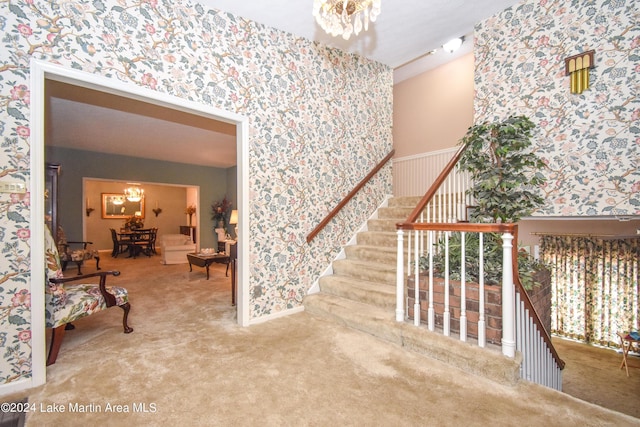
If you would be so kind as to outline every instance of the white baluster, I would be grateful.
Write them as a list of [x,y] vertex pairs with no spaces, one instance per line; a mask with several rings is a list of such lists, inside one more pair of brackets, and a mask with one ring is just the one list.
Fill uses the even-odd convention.
[[435,331],[435,315],[433,297],[433,255],[434,247],[433,249],[434,230],[428,231],[429,259],[429,296],[428,319],[428,327],[430,331]]
[[465,232],[461,232],[461,284],[460,307],[461,311],[460,318],[460,340],[466,342],[467,340],[467,326],[466,303],[466,246],[465,248],[466,242],[465,240],[466,234]]
[[446,336],[450,336],[450,322],[449,299],[449,240],[450,232],[446,231],[445,234],[445,280],[444,287],[445,295],[444,299],[443,326],[443,334]]
[[513,236],[509,233],[502,234],[503,244],[503,269],[502,292],[502,322],[503,326],[502,339],[502,353],[506,356],[511,358],[515,357],[515,331],[514,326],[515,320],[514,297],[515,289],[513,281],[512,254],[512,244]]
[[414,273],[414,325],[419,327],[420,323],[420,311],[419,288],[419,268],[418,245],[418,232],[416,229],[415,234],[415,247],[414,254],[415,252]]
[[484,275],[484,266],[483,233],[479,233],[479,282],[478,286],[479,302],[478,338],[478,343],[479,347],[485,347],[486,343],[485,307]]
[[396,321],[400,322],[404,321],[404,304],[403,300],[404,294],[404,284],[405,280],[404,273],[404,262],[403,257],[404,253],[403,240],[403,230],[399,229],[397,232],[397,263],[396,286]]

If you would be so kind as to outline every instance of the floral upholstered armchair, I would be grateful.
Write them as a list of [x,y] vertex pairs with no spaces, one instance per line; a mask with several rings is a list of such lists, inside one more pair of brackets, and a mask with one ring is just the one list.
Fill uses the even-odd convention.
[[[130,333],[134,330],[126,324],[130,308],[127,290],[120,287],[106,287],[106,277],[110,275],[118,276],[120,271],[108,271],[79,275],[69,278],[63,278],[61,263],[56,244],[48,227],[45,227],[45,255],[46,259],[45,276],[46,283],[45,290],[45,314],[46,328],[53,328],[47,366],[55,363],[66,329],[74,329],[70,323],[76,320],[113,306],[118,306],[124,310],[123,321],[124,333]],[[99,278],[99,284],[82,284],[66,285],[66,283],[90,278]]]
[[78,275],[82,274],[81,267],[84,261],[95,258],[96,262],[96,269],[100,271],[99,263],[100,259],[98,250],[91,249],[87,246],[92,244],[94,242],[84,241],[68,241],[63,228],[59,225],[57,232],[57,246],[62,266],[62,270],[65,270],[68,263],[73,261],[77,266]]

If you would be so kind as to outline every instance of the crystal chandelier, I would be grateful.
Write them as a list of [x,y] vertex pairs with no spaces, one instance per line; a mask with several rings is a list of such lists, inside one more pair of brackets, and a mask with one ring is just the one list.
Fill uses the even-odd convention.
[[129,201],[134,202],[138,202],[142,199],[144,192],[144,190],[138,187],[129,187],[124,190],[124,194],[126,199]]
[[362,29],[368,30],[369,20],[374,23],[381,10],[381,0],[314,0],[313,15],[318,23],[324,31],[333,36],[341,35],[347,41],[352,34],[358,35]]
[[113,205],[120,205],[124,204],[124,198],[121,196],[113,196],[111,200]]

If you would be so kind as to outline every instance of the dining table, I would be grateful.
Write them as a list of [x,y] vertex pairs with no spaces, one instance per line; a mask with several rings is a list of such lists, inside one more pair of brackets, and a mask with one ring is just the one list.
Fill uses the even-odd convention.
[[153,253],[155,253],[155,249],[154,245],[157,232],[157,228],[148,228],[144,229],[121,230],[118,234],[120,242],[128,245],[129,258],[136,258],[140,253],[144,253],[149,256]]

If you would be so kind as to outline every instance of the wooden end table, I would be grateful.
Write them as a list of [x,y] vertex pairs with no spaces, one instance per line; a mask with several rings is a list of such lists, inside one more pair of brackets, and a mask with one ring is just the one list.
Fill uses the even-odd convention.
[[206,269],[206,277],[209,281],[209,267],[213,262],[217,263],[229,265],[230,260],[229,256],[223,253],[213,254],[190,253],[186,255],[189,263],[191,273],[192,269],[192,264]]

